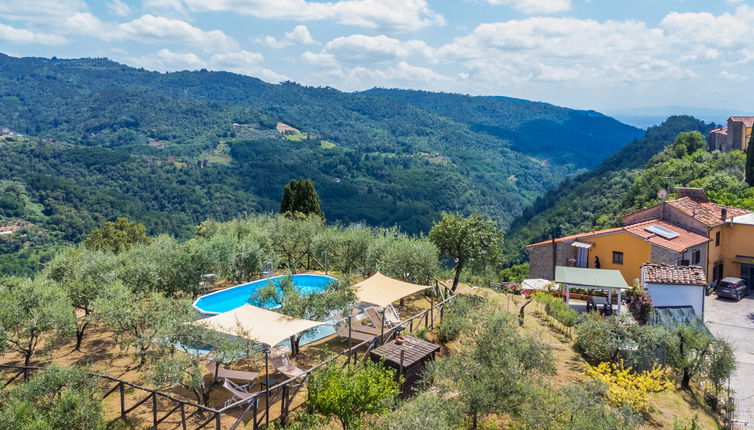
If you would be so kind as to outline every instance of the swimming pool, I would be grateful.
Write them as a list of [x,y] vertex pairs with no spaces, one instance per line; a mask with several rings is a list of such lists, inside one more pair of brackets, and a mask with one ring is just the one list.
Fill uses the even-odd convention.
[[[263,279],[240,285],[205,295],[198,298],[194,301],[193,305],[195,309],[204,315],[215,315],[235,309],[247,303],[252,296],[263,287],[272,281],[278,285],[288,276],[278,276],[275,277]],[[329,276],[304,274],[293,275],[293,283],[295,288],[303,294],[310,294],[326,290],[336,279]],[[264,306],[270,308],[273,306]]]

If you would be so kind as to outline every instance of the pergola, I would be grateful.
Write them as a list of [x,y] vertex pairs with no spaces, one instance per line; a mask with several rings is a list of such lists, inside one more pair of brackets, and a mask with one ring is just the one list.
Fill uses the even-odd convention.
[[629,288],[620,271],[616,270],[598,269],[560,266],[556,266],[555,275],[555,282],[565,285],[566,302],[570,304],[570,288],[580,288],[592,290],[608,290],[608,303],[612,305],[612,293],[617,291],[618,299],[618,315],[621,311],[621,292]]
[[355,285],[354,288],[358,301],[384,307],[388,306],[393,302],[425,289],[430,288],[429,286],[413,284],[388,277],[378,272],[367,279]]

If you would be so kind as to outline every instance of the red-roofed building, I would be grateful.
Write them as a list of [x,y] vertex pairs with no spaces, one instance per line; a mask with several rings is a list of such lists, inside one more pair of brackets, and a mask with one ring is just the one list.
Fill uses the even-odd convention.
[[754,116],[730,116],[727,121],[727,127],[717,128],[709,132],[709,138],[710,150],[720,150],[726,152],[736,149],[745,151],[749,143],[754,125]]
[[622,227],[568,236],[527,246],[531,278],[552,279],[555,265],[613,269],[620,270],[627,282],[631,283],[640,278],[642,265],[646,263],[673,265],[697,265],[703,268],[710,282],[720,279],[724,276],[739,276],[754,280],[754,214],[744,209],[727,207],[709,201],[702,188],[675,188],[679,195],[678,199],[665,202],[624,216]]
[[158,141],[152,141],[148,143],[149,146],[156,147],[164,147],[166,144],[164,142]]

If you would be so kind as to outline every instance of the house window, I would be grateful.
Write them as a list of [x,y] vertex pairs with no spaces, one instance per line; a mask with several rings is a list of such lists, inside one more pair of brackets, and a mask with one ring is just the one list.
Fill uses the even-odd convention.
[[701,251],[699,250],[693,250],[691,256],[691,264],[694,265],[699,265],[701,261]]
[[719,231],[717,231],[715,235],[715,246],[720,246],[720,240],[721,232]]
[[612,255],[613,257],[613,264],[617,264],[622,265],[623,263],[623,254],[624,253],[620,252],[613,251]]

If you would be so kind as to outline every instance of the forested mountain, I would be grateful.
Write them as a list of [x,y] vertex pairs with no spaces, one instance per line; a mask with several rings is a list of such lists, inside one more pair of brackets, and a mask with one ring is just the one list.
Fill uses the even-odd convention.
[[593,168],[606,158],[643,133],[634,127],[623,124],[612,118],[594,111],[573,110],[544,103],[505,97],[478,96],[474,97],[466,95],[407,90],[374,88],[362,94],[396,99],[449,118],[466,123],[473,130],[511,141],[515,150],[540,157],[556,164],[571,163],[581,167]]
[[[671,189],[675,186],[704,186],[713,194],[720,190],[721,199],[725,191],[746,187],[743,181],[743,154],[739,151],[730,154],[710,153],[705,150],[705,135],[713,126],[690,116],[673,116],[658,126],[648,128],[645,136],[634,141],[607,159],[592,171],[564,180],[562,184],[540,198],[513,223],[506,239],[506,249],[512,263],[525,259],[523,247],[527,244],[546,239],[552,234],[561,236],[619,225],[622,214],[656,203],[656,192],[661,188]],[[680,133],[696,131],[703,134],[695,136],[696,147],[687,153],[683,151],[675,152],[671,148],[665,149],[674,142]],[[719,186],[710,186],[710,179],[719,178],[720,173],[725,175]],[[720,163],[730,166],[725,169],[720,169]]]
[[[20,230],[0,243],[7,267],[38,267],[34,251],[62,241],[77,241],[102,222],[122,215],[145,224],[152,234],[163,232],[185,237],[192,234],[190,227],[208,218],[223,220],[245,213],[277,211],[283,186],[292,179],[311,178],[319,191],[324,212],[329,220],[387,226],[397,225],[406,232],[426,231],[440,211],[479,212],[488,214],[505,229],[523,209],[562,179],[593,163],[593,147],[568,155],[547,153],[555,147],[577,148],[588,141],[570,132],[568,115],[576,115],[584,129],[599,130],[592,136],[605,148],[619,148],[640,131],[598,115],[522,101],[496,105],[492,111],[465,121],[463,117],[383,96],[344,93],[331,88],[311,88],[292,83],[275,85],[232,73],[210,71],[159,73],[129,67],[103,59],[67,60],[0,56],[0,127],[25,135],[8,137],[0,147],[0,226]],[[534,117],[548,123],[541,128],[556,132],[524,142],[499,131],[481,130],[479,124],[515,128],[516,121]],[[279,121],[301,130],[283,135],[274,129]],[[505,117],[504,123],[492,121],[493,116]]]

